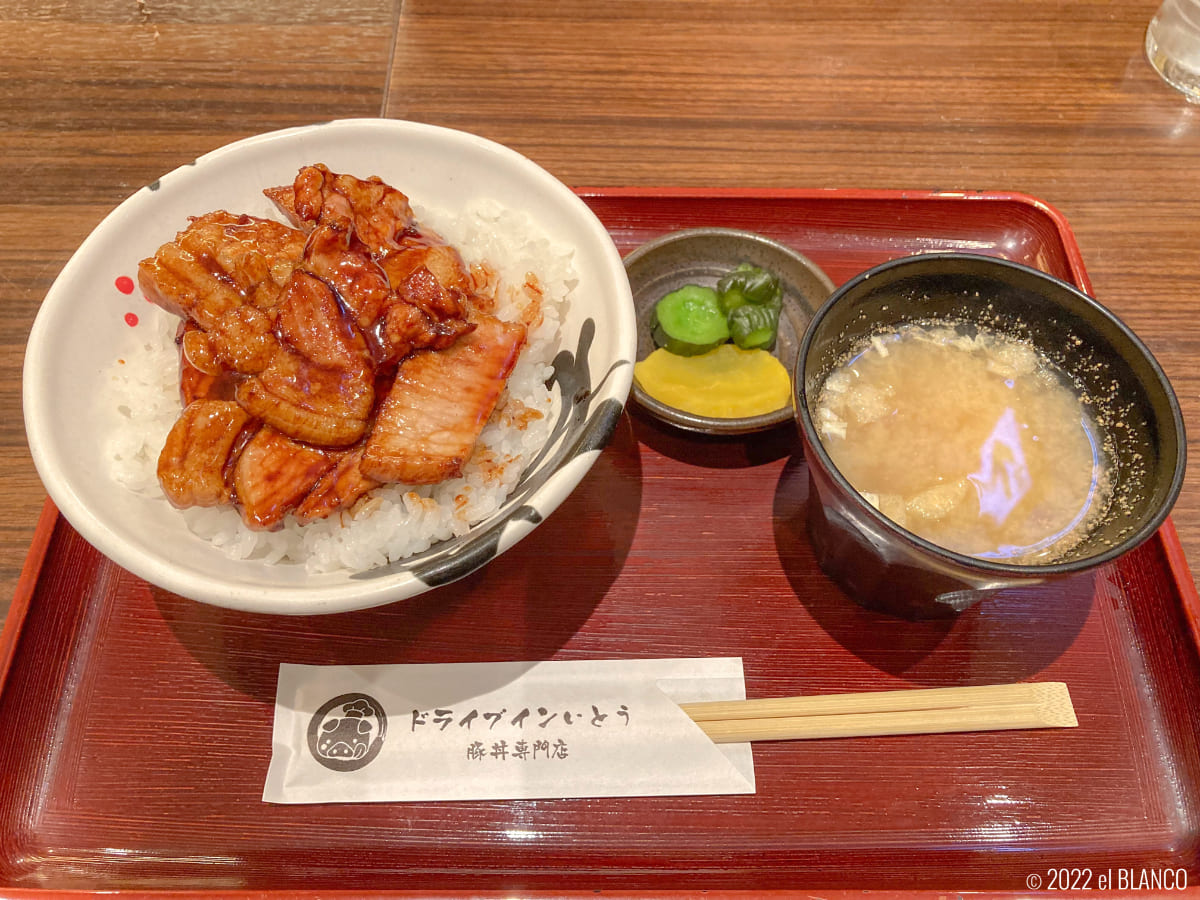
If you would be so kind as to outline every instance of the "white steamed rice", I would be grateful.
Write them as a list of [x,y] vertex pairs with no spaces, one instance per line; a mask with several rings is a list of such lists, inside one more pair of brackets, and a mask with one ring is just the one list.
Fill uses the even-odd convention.
[[[460,215],[414,205],[417,220],[457,246],[467,264],[485,263],[498,275],[495,316],[509,321],[526,320],[538,299],[525,288],[528,273],[535,273],[542,309],[529,328],[527,342],[498,405],[461,476],[432,486],[388,485],[378,488],[351,510],[302,527],[289,515],[282,530],[269,532],[250,530],[233,507],[179,510],[191,531],[234,558],[303,564],[309,572],[362,571],[420,553],[436,543],[462,534],[500,508],[523,472],[545,443],[559,412],[560,397],[545,385],[558,347],[561,321],[576,281],[570,248],[555,245],[525,215],[486,201]],[[180,413],[178,355],[174,340],[178,319],[153,307],[136,330],[139,342],[111,366],[106,384],[115,421],[106,449],[114,479],[128,488],[167,504],[156,479],[157,459],[168,432]]]

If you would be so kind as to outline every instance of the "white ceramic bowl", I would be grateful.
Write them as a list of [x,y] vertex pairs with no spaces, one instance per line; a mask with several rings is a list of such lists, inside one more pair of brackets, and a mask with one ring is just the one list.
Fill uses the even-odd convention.
[[[31,332],[24,365],[23,399],[26,427],[33,458],[51,498],[74,528],[100,551],[141,578],[177,594],[224,607],[275,614],[331,613],[375,606],[412,596],[470,573],[523,538],[570,494],[607,442],[629,392],[636,346],[635,309],[620,255],[604,227],[580,198],[546,171],[511,149],[463,132],[397,120],[361,118],[274,132],[233,143],[174,171],[129,197],[96,228],[66,265],[44,301]],[[291,182],[300,166],[316,162],[362,177],[378,175],[421,205],[455,210],[487,198],[526,214],[558,244],[574,248],[573,263],[579,280],[564,321],[554,376],[562,391],[563,409],[546,452],[535,461],[503,508],[464,536],[448,540],[402,562],[364,572],[307,573],[302,565],[233,560],[191,532],[179,512],[160,499],[137,494],[115,480],[103,451],[104,429],[113,427],[102,389],[103,375],[136,338],[124,317],[131,309],[139,318],[167,315],[141,299],[140,290],[129,296],[116,287],[118,279],[136,277],[136,264],[186,225],[187,217],[220,208],[263,216],[274,215],[261,189]]]

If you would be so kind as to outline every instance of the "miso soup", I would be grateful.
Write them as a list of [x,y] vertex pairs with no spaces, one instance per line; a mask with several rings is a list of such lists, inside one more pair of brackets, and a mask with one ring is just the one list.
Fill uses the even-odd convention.
[[856,490],[896,524],[944,548],[975,557],[1019,564],[1051,564],[1083,539],[1109,505],[1111,486],[1104,442],[1077,389],[1061,370],[1030,344],[986,329],[931,323],[913,323],[874,337],[826,378],[812,410],[815,427],[834,464]]

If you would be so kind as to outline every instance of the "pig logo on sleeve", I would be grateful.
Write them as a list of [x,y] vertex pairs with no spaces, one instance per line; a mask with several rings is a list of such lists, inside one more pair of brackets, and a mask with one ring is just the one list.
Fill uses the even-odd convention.
[[348,693],[336,697],[323,704],[311,718],[307,733],[307,741],[310,752],[317,762],[329,769],[342,772],[354,771],[367,765],[379,754],[385,738],[387,723],[386,714],[379,702],[372,697],[362,693]]

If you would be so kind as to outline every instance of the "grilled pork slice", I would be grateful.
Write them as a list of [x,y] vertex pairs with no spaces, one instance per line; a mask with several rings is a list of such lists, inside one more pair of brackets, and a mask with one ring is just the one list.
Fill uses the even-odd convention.
[[310,230],[318,224],[332,223],[344,228],[353,228],[355,234],[372,254],[382,255],[399,248],[403,236],[414,226],[414,215],[406,195],[374,177],[365,180],[349,175],[332,173],[323,163],[302,167],[292,185],[266,189],[264,193],[296,227]]
[[348,508],[366,493],[379,485],[377,481],[364,475],[360,468],[363,450],[361,446],[340,455],[335,465],[322,476],[295,510],[295,516],[302,524],[324,518],[337,511]]
[[234,372],[242,374],[256,374],[266,368],[279,348],[273,329],[274,324],[271,314],[257,309],[248,303],[230,310],[220,317],[210,330],[204,330],[188,319],[181,344],[184,357],[198,369],[212,375]]
[[289,223],[298,229],[305,231],[310,231],[313,225],[302,220],[297,214],[295,206],[295,192],[293,184],[288,184],[264,189],[263,193],[285,217]]
[[[398,288],[418,269],[427,269],[451,301],[461,302],[462,296],[470,291],[471,279],[466,265],[457,249],[443,241],[440,237],[427,232],[420,235],[409,235],[405,237],[402,248],[384,257],[381,262],[391,284]],[[462,314],[455,305],[439,310],[439,317]],[[419,302],[414,298],[407,298],[412,302]],[[432,313],[436,310],[426,309]]]
[[218,400],[196,400],[186,406],[169,433],[157,462],[157,476],[163,491],[169,501],[178,508],[219,506],[232,501],[232,486],[229,479],[229,462],[242,433],[250,421],[250,417],[237,403]]
[[369,351],[362,335],[343,315],[336,296],[323,281],[305,272],[297,271],[289,282],[277,316],[277,332],[284,342],[318,366],[358,373],[368,370],[371,366]]
[[321,280],[299,270],[292,275],[278,310],[277,331],[281,340],[278,351],[262,371],[238,384],[235,397],[251,414],[289,436],[302,441],[330,447],[346,447],[358,441],[365,432],[374,402],[374,371],[364,338],[343,316],[335,296]]
[[465,318],[454,318],[439,321],[426,313],[419,307],[406,301],[398,300],[387,307],[380,326],[375,330],[378,339],[380,359],[385,363],[402,359],[414,351],[425,349],[439,350],[451,346],[458,338],[474,329],[475,325]]
[[393,301],[393,291],[384,272],[365,249],[351,239],[351,233],[330,225],[321,225],[311,234],[305,253],[305,267],[333,287],[354,316],[358,327],[365,330],[373,325],[389,302]]
[[364,475],[378,481],[411,484],[435,483],[460,474],[501,394],[525,340],[525,327],[486,317],[478,321],[476,328],[445,350],[418,352],[400,364],[394,383],[378,411],[375,423],[367,440],[360,469]]
[[154,256],[140,261],[138,269],[139,283],[147,298],[176,315],[193,319],[206,329],[215,328],[225,314],[247,303],[264,310],[272,308],[279,300],[291,273],[303,257],[305,234],[275,221],[218,211],[193,219],[188,228],[178,233],[175,240],[161,246]]
[[237,385],[234,397],[247,411],[288,435],[307,442],[330,447],[344,447],[355,443],[365,433],[374,398],[373,377],[369,374],[352,376],[340,370],[318,366],[298,353],[286,350],[279,353],[263,373],[246,379]]
[[420,231],[406,196],[375,177],[365,180],[331,171],[317,163],[300,169],[292,185],[265,189],[265,193],[297,228],[310,232],[302,266],[330,285],[350,312],[357,327],[372,337],[374,358],[378,364],[392,364],[418,349],[447,347],[472,327],[466,320],[471,279],[460,253],[434,232]]
[[436,236],[411,234],[405,237],[403,250],[385,256],[380,263],[395,291],[394,301],[385,309],[381,326],[377,330],[381,347],[392,359],[400,359],[417,349],[444,349],[475,327],[468,319],[467,305],[471,282],[465,265],[457,250]]
[[234,401],[234,380],[221,374],[211,374],[196,367],[184,356],[181,360],[180,371],[180,398],[184,407],[196,400],[213,400]]
[[402,280],[395,283],[397,292],[402,299],[420,309],[434,321],[459,320],[466,318],[466,309],[464,305],[464,293],[456,288],[447,288],[429,267],[422,265],[413,270]]
[[243,521],[251,528],[257,530],[273,530],[280,527],[286,514],[298,505],[320,478],[335,463],[330,456],[317,448],[295,441],[268,425],[259,429],[246,445],[238,457],[233,472],[233,484],[236,500],[240,504]]

